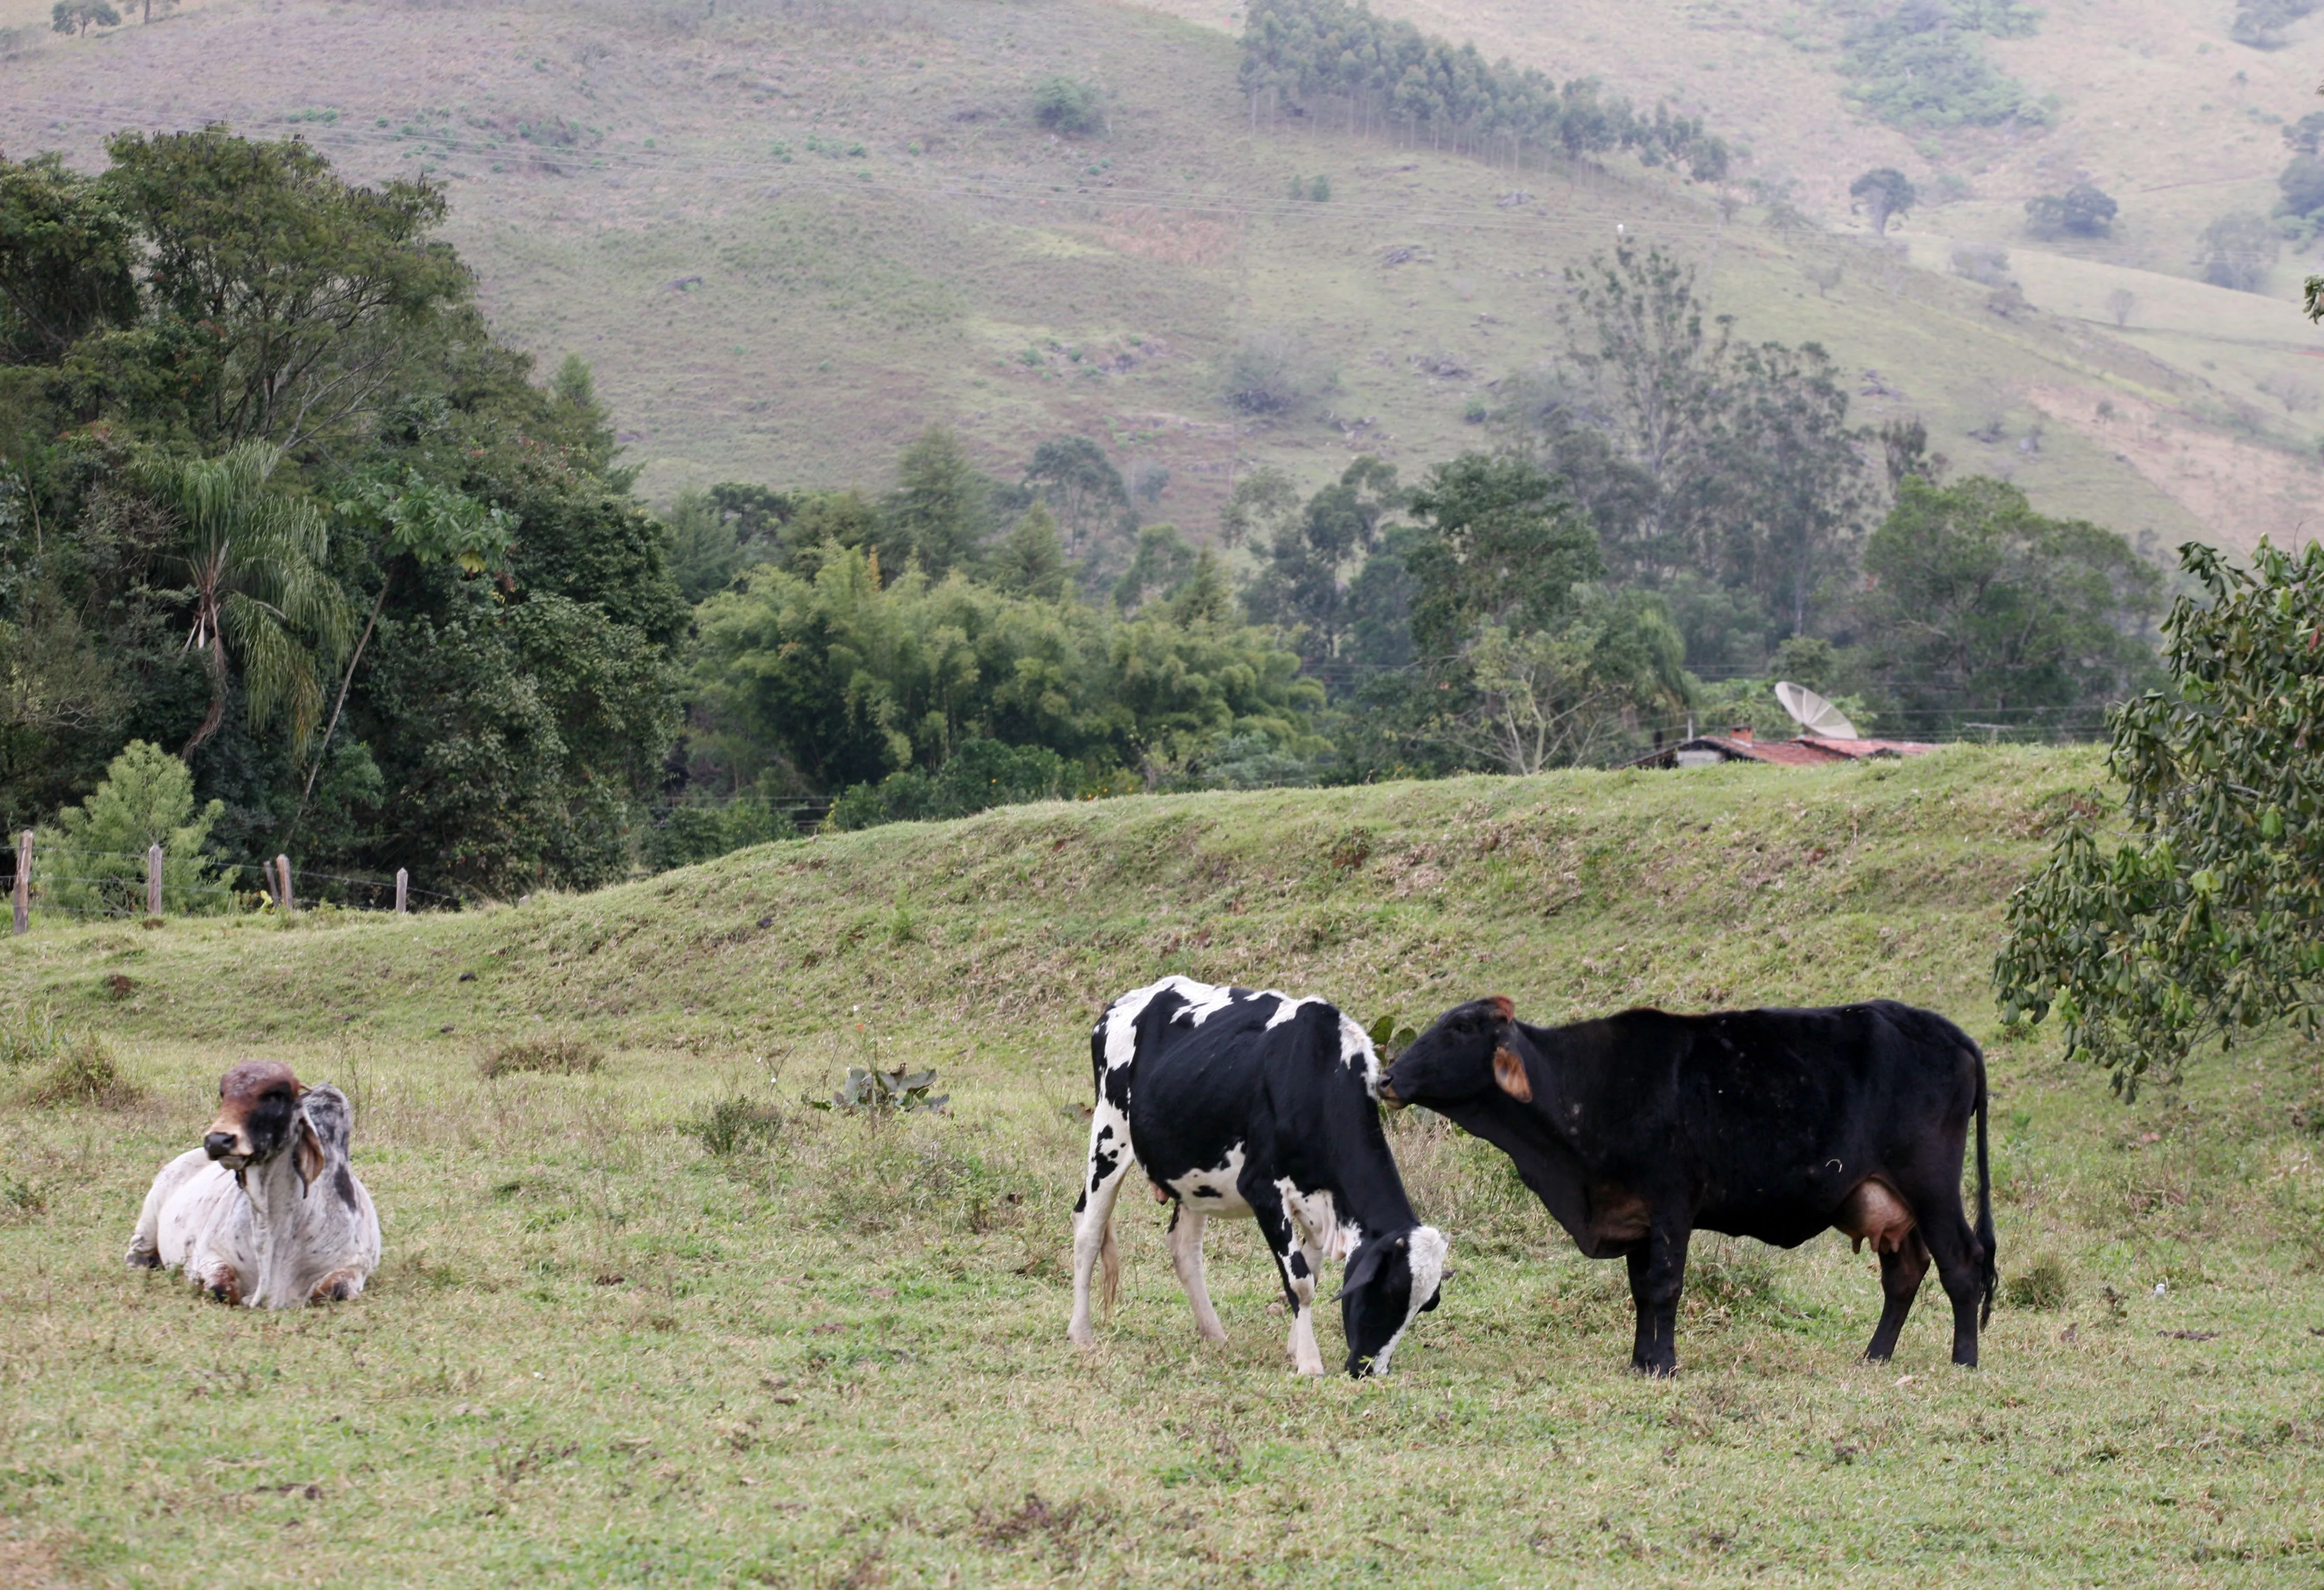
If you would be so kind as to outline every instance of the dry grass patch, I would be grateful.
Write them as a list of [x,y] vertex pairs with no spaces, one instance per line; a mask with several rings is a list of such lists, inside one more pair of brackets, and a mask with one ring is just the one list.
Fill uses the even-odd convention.
[[604,1053],[596,1044],[569,1034],[512,1041],[493,1048],[478,1063],[479,1074],[489,1080],[517,1073],[571,1075],[595,1074],[604,1068]]

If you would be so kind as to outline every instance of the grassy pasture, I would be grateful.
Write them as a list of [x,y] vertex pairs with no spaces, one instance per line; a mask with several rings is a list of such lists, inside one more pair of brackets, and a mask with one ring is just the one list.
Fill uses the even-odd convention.
[[[1957,749],[1914,764],[1796,774],[1582,775],[1043,806],[767,848],[604,893],[447,919],[52,926],[0,943],[0,1009],[102,1034],[143,1098],[111,1109],[30,1107],[37,1056],[0,1078],[0,1579],[13,1585],[251,1583],[1002,1584],[2293,1584],[2324,1571],[2324,1247],[2317,1057],[2280,1041],[2205,1063],[2185,1087],[2123,1107],[2041,1041],[2002,1042],[1983,985],[2003,896],[2038,853],[2051,813],[2098,773],[2089,754]],[[1489,1149],[1406,1117],[1393,1139],[1420,1209],[1453,1234],[1456,1273],[1379,1384],[1290,1376],[1266,1258],[1247,1228],[1213,1237],[1211,1273],[1231,1344],[1203,1348],[1170,1277],[1154,1205],[1124,1199],[1124,1304],[1085,1357],[1065,1345],[1066,1217],[1083,1146],[1087,1018],[1105,995],[1167,971],[1330,993],[1366,1018],[1500,989],[1539,1020],[1652,1000],[1680,1007],[1896,995],[1949,1011],[1988,1045],[2004,1282],[1981,1371],[1951,1371],[1933,1286],[1890,1366],[1856,1361],[1878,1309],[1873,1261],[1829,1235],[1790,1255],[1714,1240],[1697,1245],[1674,1383],[1631,1378],[1620,1267],[1577,1259]],[[224,1310],[119,1264],[145,1179],[198,1132],[226,1062],[276,1054],[355,1098],[357,1163],[383,1211],[386,1264],[357,1304],[270,1318]],[[881,1124],[803,1107],[866,1057],[936,1066],[954,1114]]]

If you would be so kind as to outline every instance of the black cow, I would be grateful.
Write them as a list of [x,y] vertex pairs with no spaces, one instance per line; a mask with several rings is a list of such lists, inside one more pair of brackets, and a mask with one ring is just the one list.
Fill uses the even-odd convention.
[[1312,1319],[1317,1272],[1323,1258],[1347,1259],[1342,1298],[1349,1374],[1386,1374],[1400,1337],[1417,1313],[1435,1307],[1447,1245],[1442,1234],[1416,1220],[1379,1120],[1379,1061],[1366,1034],[1328,1003],[1169,978],[1112,1001],[1091,1035],[1095,1090],[1086,1179],[1075,1208],[1074,1310],[1068,1337],[1078,1346],[1093,1343],[1089,1300],[1093,1270],[1102,1262],[1105,1307],[1111,1310],[1120,1269],[1110,1216],[1130,1165],[1142,1164],[1158,1199],[1175,1200],[1168,1245],[1203,1337],[1226,1339],[1204,1285],[1200,1242],[1210,1216],[1255,1218],[1275,1255],[1293,1317],[1289,1350],[1301,1374],[1323,1372]]
[[[1626,1257],[1637,1318],[1633,1366],[1653,1375],[1675,1371],[1674,1328],[1690,1233],[1699,1227],[1791,1248],[1833,1227],[1879,1253],[1886,1304],[1866,1356],[1889,1357],[1932,1255],[1954,1310],[1953,1362],[1973,1367],[1997,1276],[1987,1152],[1987,1093],[1983,1055],[1974,1042],[1941,1016],[1889,1001],[1825,1009],[1767,1009],[1682,1016],[1647,1008],[1555,1029],[1520,1024],[1505,997],[1451,1009],[1396,1061],[1381,1090],[1389,1105],[1423,1104],[1500,1148],[1588,1257]],[[1978,1221],[1973,1232],[1963,1209],[1960,1181],[1970,1115],[1977,1126]]]

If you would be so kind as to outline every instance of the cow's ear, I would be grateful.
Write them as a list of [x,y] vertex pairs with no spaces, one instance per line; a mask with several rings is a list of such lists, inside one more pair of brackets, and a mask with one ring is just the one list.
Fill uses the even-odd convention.
[[327,1156],[319,1135],[302,1110],[298,1118],[294,1153],[294,1164],[302,1184],[302,1194],[326,1169]]
[[1517,1101],[1530,1103],[1533,1096],[1528,1077],[1522,1058],[1505,1045],[1496,1049],[1493,1058],[1495,1081],[1501,1090]]
[[1389,1244],[1372,1242],[1365,1245],[1349,1263],[1343,1273],[1342,1291],[1338,1296],[1342,1299],[1370,1283],[1375,1277],[1388,1250]]

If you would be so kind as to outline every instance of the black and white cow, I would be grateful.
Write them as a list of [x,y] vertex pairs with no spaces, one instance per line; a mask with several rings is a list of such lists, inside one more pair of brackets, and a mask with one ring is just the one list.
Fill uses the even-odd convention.
[[[1690,1236],[1702,1227],[1792,1248],[1832,1227],[1878,1253],[1886,1305],[1865,1356],[1889,1357],[1932,1257],[1953,1309],[1952,1361],[1972,1367],[1997,1276],[1987,1161],[1986,1069],[1977,1043],[1938,1014],[1887,1001],[1823,1009],[1757,1009],[1690,1016],[1644,1008],[1554,1029],[1517,1021],[1511,1001],[1496,996],[1449,1010],[1398,1057],[1380,1091],[1387,1103],[1425,1105],[1500,1148],[1586,1256],[1626,1258],[1637,1313],[1633,1366],[1653,1375],[1675,1370],[1674,1331]],[[1975,1123],[1978,1213],[1973,1227],[1962,1205],[1961,1175],[1970,1124]]]
[[1075,1209],[1074,1310],[1068,1334],[1075,1345],[1092,1345],[1092,1271],[1102,1264],[1105,1307],[1111,1311],[1120,1273],[1111,1219],[1120,1184],[1133,1164],[1143,1166],[1158,1199],[1175,1200],[1168,1245],[1204,1338],[1226,1339],[1204,1286],[1201,1242],[1210,1217],[1255,1218],[1276,1257],[1293,1319],[1288,1348],[1300,1374],[1323,1372],[1312,1319],[1318,1268],[1324,1258],[1347,1260],[1342,1295],[1349,1374],[1386,1374],[1399,1340],[1417,1313],[1435,1307],[1448,1245],[1441,1232],[1416,1220],[1385,1138],[1377,1105],[1380,1065],[1365,1033],[1326,1001],[1206,985],[1175,976],[1113,1000],[1091,1034],[1095,1090],[1086,1179]]

